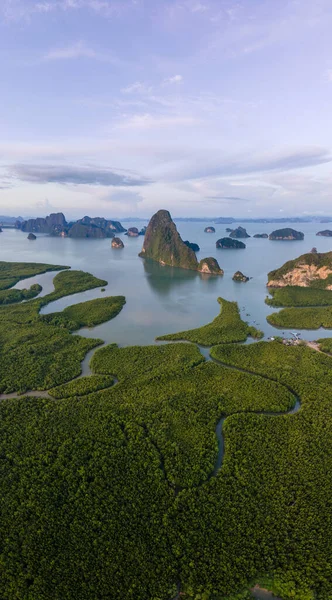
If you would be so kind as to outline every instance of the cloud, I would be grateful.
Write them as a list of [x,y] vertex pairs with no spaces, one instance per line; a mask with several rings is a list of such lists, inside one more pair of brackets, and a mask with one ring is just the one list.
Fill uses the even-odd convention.
[[192,125],[198,122],[196,118],[190,116],[180,115],[152,115],[148,113],[126,117],[115,125],[115,128],[122,129],[137,129],[146,130],[178,126],[185,126]]
[[250,202],[252,201],[250,199],[233,196],[208,196],[205,198],[211,201],[217,201],[222,203],[229,204],[233,202],[241,202],[245,203]]
[[183,79],[182,75],[177,74],[164,80],[164,84],[173,84],[180,83],[184,80]]
[[116,192],[105,196],[101,199],[106,202],[125,204],[132,205],[136,205],[144,200],[143,196],[139,192],[135,192],[124,190],[120,190]]
[[146,178],[133,176],[125,173],[117,173],[108,169],[101,169],[89,167],[64,166],[60,165],[24,165],[12,165],[9,169],[9,173],[14,177],[20,180],[35,183],[57,183],[62,184],[85,185],[112,186],[116,187],[125,186],[143,186],[152,182]]
[[[199,13],[204,12],[208,10],[208,6],[205,4],[200,3],[202,2],[195,2],[197,3],[192,3],[189,4],[191,12],[195,13]],[[191,7],[190,5],[191,4]]]
[[332,157],[329,151],[323,148],[309,148],[300,150],[279,152],[275,154],[256,155],[251,158],[239,156],[232,159],[221,157],[218,159],[197,158],[188,164],[183,163],[173,168],[169,174],[170,180],[200,179],[215,177],[227,177],[239,175],[245,175],[257,173],[265,173],[277,171],[287,171],[326,164],[332,162]]
[[44,15],[52,13],[79,10],[87,10],[103,17],[109,18],[120,14],[128,9],[133,10],[137,3],[133,0],[38,0],[1,0],[0,13],[6,21],[31,20],[33,16],[40,15]]
[[87,58],[109,63],[118,64],[120,61],[110,56],[96,51],[88,46],[82,41],[79,41],[68,46],[51,50],[43,56],[43,61],[72,60],[72,59]]
[[143,94],[147,94],[151,92],[153,87],[149,87],[145,84],[141,82],[138,81],[131,84],[126,87],[121,89],[121,92],[125,94],[138,93]]

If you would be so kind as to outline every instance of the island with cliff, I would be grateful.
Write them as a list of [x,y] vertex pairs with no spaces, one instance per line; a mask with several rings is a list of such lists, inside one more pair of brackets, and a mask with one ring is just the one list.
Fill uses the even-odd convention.
[[199,262],[193,249],[183,241],[170,214],[167,210],[159,210],[151,219],[147,227],[142,250],[139,255],[139,257],[155,261],[162,265],[198,271],[204,273],[218,275],[223,275],[223,271],[220,267],[216,259],[212,257],[204,258]]
[[266,303],[275,307],[283,307],[280,312],[269,315],[267,319],[270,324],[278,328],[307,329],[317,329],[321,327],[328,329],[332,328],[332,252],[322,253],[312,252],[302,255],[294,260],[288,261],[282,267],[268,273],[268,287],[271,297],[266,297]]

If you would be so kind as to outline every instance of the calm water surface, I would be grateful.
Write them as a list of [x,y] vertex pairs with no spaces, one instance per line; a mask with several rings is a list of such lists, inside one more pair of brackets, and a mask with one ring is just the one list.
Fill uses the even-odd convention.
[[[217,301],[218,296],[237,301],[243,318],[264,331],[266,337],[282,333],[268,325],[265,316],[274,311],[265,304],[267,272],[308,251],[315,245],[320,253],[332,250],[332,238],[318,237],[314,234],[325,226],[311,222],[293,227],[306,233],[304,241],[282,242],[250,238],[246,240],[246,250],[217,250],[215,244],[216,240],[227,235],[224,225],[215,225],[216,234],[204,234],[205,223],[178,223],[177,227],[183,239],[198,243],[201,249],[197,258],[215,256],[225,272],[224,277],[208,276],[189,271],[160,266],[139,258],[138,254],[142,247],[143,237],[131,238],[121,234],[125,246],[123,250],[111,249],[111,239],[99,240],[78,240],[38,235],[36,241],[28,241],[26,233],[6,228],[0,236],[0,261],[40,262],[67,265],[75,269],[82,269],[108,281],[104,295],[99,290],[93,290],[62,299],[45,307],[44,312],[59,311],[70,304],[108,295],[125,295],[127,302],[120,315],[110,322],[91,329],[83,329],[80,333],[89,337],[100,337],[108,343],[115,342],[121,345],[150,344],[159,335],[200,326],[212,320],[219,312]],[[43,296],[52,290],[53,272],[30,279],[29,283],[39,282],[43,287]],[[245,224],[249,235],[272,231],[280,226],[272,224]],[[332,331],[323,330],[303,331],[304,338],[332,337]],[[231,277],[237,269],[253,279],[246,283],[234,283]],[[138,224],[134,222],[126,224],[127,228]],[[22,287],[21,281],[16,287]]]

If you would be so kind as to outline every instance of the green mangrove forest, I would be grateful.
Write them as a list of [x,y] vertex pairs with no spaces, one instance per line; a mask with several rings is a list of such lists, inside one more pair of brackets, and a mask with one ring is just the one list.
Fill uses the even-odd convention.
[[[219,298],[220,313],[212,323],[194,330],[161,338],[175,342],[122,348],[115,343],[102,347],[102,340],[82,338],[76,330],[114,318],[120,319],[125,297],[105,297],[71,306],[58,313],[40,314],[41,307],[69,294],[107,285],[92,275],[59,267],[54,280],[55,290],[46,296],[0,306],[0,393],[18,393],[16,398],[0,398],[0,600],[171,600],[244,600],[251,597],[250,587],[258,583],[285,600],[329,600],[332,596],[332,397],[332,359],[326,348],[332,348],[332,340],[321,341],[321,353],[304,346],[288,347],[276,341],[239,345],[249,336],[257,333],[241,320],[237,305]],[[8,263],[1,266],[7,288],[34,273],[53,269],[48,265],[25,266]],[[96,348],[91,360],[91,376],[80,377],[82,361],[91,348]],[[210,346],[211,360],[205,360],[197,344]],[[23,396],[28,391],[48,390],[49,397]]]

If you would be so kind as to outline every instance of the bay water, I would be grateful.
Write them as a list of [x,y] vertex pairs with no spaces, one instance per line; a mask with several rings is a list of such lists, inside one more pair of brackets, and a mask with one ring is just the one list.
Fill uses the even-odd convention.
[[[218,296],[238,302],[242,318],[263,331],[266,337],[282,335],[282,331],[269,326],[265,317],[275,310],[265,304],[267,273],[317,246],[318,252],[332,251],[332,238],[317,237],[315,233],[327,226],[317,223],[276,225],[257,223],[243,224],[252,237],[256,233],[269,233],[275,229],[288,226],[304,232],[304,241],[274,241],[250,237],[244,241],[247,249],[232,250],[216,249],[215,243],[219,238],[227,236],[226,225],[214,225],[216,234],[204,233],[206,222],[178,222],[177,227],[182,239],[197,243],[200,247],[197,258],[215,256],[225,273],[223,277],[200,274],[196,272],[162,266],[138,257],[144,237],[132,238],[119,234],[125,245],[124,249],[111,249],[111,239],[80,239],[60,238],[39,234],[36,241],[28,241],[26,233],[13,229],[4,229],[0,236],[0,260],[23,262],[42,262],[69,266],[74,269],[81,269],[108,281],[105,293],[97,289],[63,298],[44,307],[42,312],[47,313],[59,311],[72,304],[108,295],[123,295],[127,298],[125,307],[115,319],[94,328],[81,330],[80,334],[89,337],[98,337],[109,343],[115,342],[121,346],[152,344],[158,335],[199,327],[211,321],[219,313]],[[20,288],[38,282],[43,286],[42,296],[52,290],[53,272],[20,282],[16,287]],[[303,330],[302,337],[311,341],[320,337],[332,337],[332,330]],[[251,278],[247,283],[232,282],[232,276],[238,269]],[[124,225],[142,227],[145,223],[133,221]],[[290,337],[290,332],[285,330],[286,337]]]

